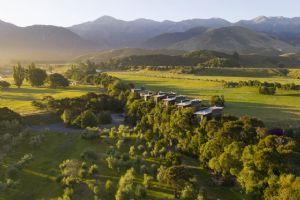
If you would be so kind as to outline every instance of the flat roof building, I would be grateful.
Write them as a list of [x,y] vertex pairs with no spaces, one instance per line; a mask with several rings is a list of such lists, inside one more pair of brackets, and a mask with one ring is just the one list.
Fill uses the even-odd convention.
[[193,107],[198,108],[202,105],[201,104],[202,101],[198,99],[194,99],[190,100],[186,99],[184,100],[183,100],[179,103],[176,104],[178,108]]
[[222,114],[222,110],[223,112],[224,107],[222,107],[212,106],[214,107],[204,108],[194,113],[194,115],[195,115],[201,120],[205,117],[213,118],[220,117]]

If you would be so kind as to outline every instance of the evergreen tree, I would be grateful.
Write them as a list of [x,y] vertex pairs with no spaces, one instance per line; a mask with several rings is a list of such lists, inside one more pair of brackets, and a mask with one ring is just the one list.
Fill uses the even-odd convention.
[[13,67],[13,76],[15,84],[19,89],[22,85],[25,77],[25,71],[23,67],[22,67],[20,63],[18,63],[18,65]]

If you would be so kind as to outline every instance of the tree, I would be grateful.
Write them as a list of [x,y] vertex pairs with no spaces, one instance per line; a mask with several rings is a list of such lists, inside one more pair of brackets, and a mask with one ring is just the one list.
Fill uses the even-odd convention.
[[35,67],[34,63],[32,63],[32,64],[28,66],[27,73],[27,77],[26,77],[29,82],[30,82],[31,86],[36,87],[42,86],[44,83],[47,77],[47,74],[45,70],[38,68]]
[[276,87],[272,87],[263,86],[259,87],[259,93],[265,95],[274,95],[276,92]]
[[187,183],[189,183],[191,176],[188,172],[184,166],[173,166],[168,168],[160,167],[159,172],[157,176],[158,180],[171,186],[174,187],[174,192],[175,198],[179,198],[180,194],[179,192],[184,188]]
[[275,199],[282,200],[296,200],[300,199],[300,177],[297,177],[291,174],[284,174],[280,176],[281,177],[275,176],[269,181],[269,185],[270,185],[264,192],[264,199],[269,200]]
[[238,174],[242,167],[242,162],[241,164],[240,159],[243,149],[243,144],[240,142],[234,142],[229,145],[225,147],[224,152],[218,157],[213,157],[209,162],[209,167],[214,170],[214,171],[223,175],[223,176],[236,175]]
[[69,85],[69,80],[64,77],[63,75],[56,73],[49,75],[49,78],[48,78],[50,85],[51,88],[66,87],[70,86]]
[[83,113],[82,112],[81,119],[81,128],[92,127],[97,127],[98,125],[98,121],[96,116],[92,111],[88,110]]
[[63,181],[62,179],[63,184],[67,185],[68,186],[79,182],[80,180],[80,178],[79,173],[82,165],[80,161],[76,160],[64,160],[59,166],[61,173],[62,177],[63,175]]
[[181,192],[180,199],[185,200],[189,200],[198,198],[197,197],[197,192],[194,187],[190,184],[189,184],[185,186]]
[[211,101],[210,102],[212,106],[221,106],[221,107],[225,105],[225,99],[223,95],[222,96],[218,96],[216,95],[211,97]]
[[0,88],[2,89],[6,89],[10,87],[10,83],[9,83],[6,81],[0,81]]
[[117,191],[115,197],[116,200],[122,200],[141,199],[146,199],[144,198],[146,195],[146,190],[140,185],[136,185],[134,182],[134,172],[132,167],[131,169],[127,170],[127,172],[120,178]]
[[122,90],[123,92],[130,89],[129,85],[119,80],[114,81],[112,84],[111,83],[108,87],[108,93],[113,96],[119,96],[121,94]]
[[247,193],[255,193],[263,191],[269,183],[270,178],[279,173],[285,172],[289,170],[288,160],[293,153],[295,148],[295,142],[291,138],[279,136],[270,135],[260,140],[258,144],[254,145],[249,145],[244,148],[241,159],[243,163],[243,168],[239,174],[238,174],[237,178],[242,187],[246,190]]
[[13,76],[15,84],[19,89],[22,85],[25,78],[25,71],[23,67],[22,67],[20,63],[18,63],[18,65],[13,67]]

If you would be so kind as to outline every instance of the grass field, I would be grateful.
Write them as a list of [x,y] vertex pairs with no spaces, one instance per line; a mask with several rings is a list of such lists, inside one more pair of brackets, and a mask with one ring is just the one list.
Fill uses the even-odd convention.
[[125,81],[132,82],[140,86],[144,86],[148,89],[159,91],[159,90],[168,91],[174,91],[178,93],[205,100],[209,100],[212,95],[224,95],[226,100],[226,107],[224,112],[227,113],[239,116],[245,115],[257,117],[265,122],[269,126],[282,126],[286,127],[295,126],[299,126],[300,122],[300,91],[292,91],[278,90],[275,96],[260,95],[257,88],[248,87],[234,88],[223,88],[221,83],[215,81],[225,80],[229,81],[252,80],[256,80],[272,82],[289,83],[293,83],[300,84],[300,80],[286,77],[269,77],[265,78],[249,77],[208,76],[200,76],[181,74],[175,74],[167,72],[139,71],[138,72],[112,72],[110,74],[118,77]]
[[14,86],[6,90],[0,90],[0,107],[8,107],[13,110],[24,115],[33,113],[38,112],[38,109],[32,106],[32,101],[40,99],[44,96],[52,96],[55,98],[74,97],[82,95],[88,92],[99,92],[98,88],[90,86],[77,86],[60,89],[54,89],[43,87],[38,88],[34,88],[28,85],[24,85],[19,89]]
[[[80,154],[85,150],[92,150],[98,153],[98,159],[92,163],[99,165],[99,177],[101,181],[101,189],[103,189],[107,179],[113,181],[116,186],[120,177],[125,171],[119,171],[108,168],[105,155],[108,149],[111,145],[115,145],[117,139],[107,138],[103,137],[100,141],[88,141],[81,139],[79,134],[72,133],[66,134],[49,132],[45,134],[44,142],[39,146],[35,146],[27,144],[17,145],[0,166],[0,177],[4,174],[8,166],[16,162],[26,153],[31,153],[34,157],[33,161],[22,170],[20,177],[20,182],[17,190],[12,190],[3,194],[0,193],[0,199],[8,199],[15,200],[24,199],[28,200],[35,199],[50,199],[61,195],[63,191],[61,185],[55,181],[56,176],[59,175],[59,165],[63,160],[70,159],[80,159]],[[210,175],[206,170],[200,169],[198,161],[193,159],[184,157],[182,162],[189,168],[192,173],[196,175],[199,182],[199,186],[203,187],[207,190],[208,194],[211,199],[226,199],[231,200],[243,198],[237,187],[215,187],[210,185]],[[152,186],[148,191],[148,199],[166,199],[172,197],[173,190],[170,188],[155,181]],[[128,152],[130,145],[134,144],[136,138],[130,137],[120,150],[120,152]],[[159,164],[159,160],[147,159],[145,162],[147,166],[155,163]],[[136,181],[141,182],[143,177],[139,174]],[[88,194],[84,193],[81,199],[87,199]],[[113,196],[108,199],[114,199]]]

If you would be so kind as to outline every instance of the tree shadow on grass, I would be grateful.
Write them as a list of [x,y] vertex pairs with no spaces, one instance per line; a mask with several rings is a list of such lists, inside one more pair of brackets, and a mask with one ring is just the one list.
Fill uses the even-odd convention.
[[276,94],[276,96],[283,96],[296,97],[300,97],[300,91],[299,93],[287,94]]
[[12,100],[25,101],[31,101],[35,99],[32,95],[24,95],[20,96],[16,95],[2,95],[1,94],[0,99],[8,100]]
[[[300,110],[299,108],[295,108],[291,107],[294,105],[286,105],[286,107],[284,107],[273,105],[255,103],[239,102],[227,102],[224,111],[224,113],[233,114],[233,115],[242,116],[246,115],[247,116],[255,117],[264,121],[267,126],[288,127],[298,127],[300,124]],[[299,114],[295,113],[298,112]]]
[[18,94],[22,93],[27,94],[42,94],[43,92],[48,93],[53,93],[53,94],[61,92],[61,90],[52,89],[46,88],[42,88],[43,87],[39,88],[10,88],[4,92],[9,93],[13,93],[11,94],[15,93]]

